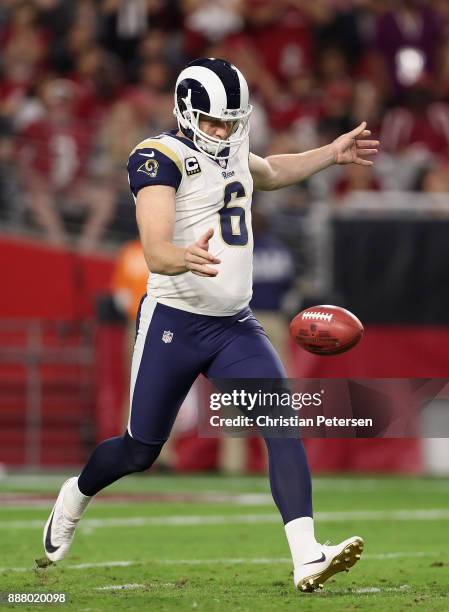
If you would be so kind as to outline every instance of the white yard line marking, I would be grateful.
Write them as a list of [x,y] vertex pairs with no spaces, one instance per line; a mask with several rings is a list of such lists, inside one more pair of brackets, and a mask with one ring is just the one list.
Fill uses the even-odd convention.
[[181,559],[178,561],[175,559],[163,559],[156,562],[165,565],[174,565],[178,562],[183,565],[197,565],[230,564],[228,565],[248,564],[252,565],[284,563],[292,564],[292,560],[290,556],[283,558],[222,558],[212,559],[214,558],[206,559]]
[[406,591],[410,589],[410,585],[402,585],[399,587],[363,587],[351,590],[351,592],[358,594],[376,593],[387,592],[402,592]]
[[175,583],[171,582],[150,582],[145,584],[133,583],[121,585],[107,585],[100,587],[96,587],[92,590],[102,591],[115,590],[123,590],[143,588],[154,587],[169,587],[171,588],[179,586]]
[[[177,565],[212,565],[216,564],[231,565],[236,565],[243,564],[254,565],[265,564],[270,565],[278,563],[292,564],[291,557],[273,558],[262,558],[215,558],[193,559],[151,559],[151,561],[123,560],[61,565],[64,570],[80,570],[109,567],[125,567],[148,564]],[[416,552],[403,552],[381,553],[374,554],[364,553],[362,558],[366,560],[384,560],[402,558],[431,557],[438,556],[438,552],[429,551],[429,552],[418,551]],[[0,572],[29,572],[35,569],[30,567],[13,567],[9,568],[3,567]]]
[[364,559],[375,560],[383,560],[401,558],[425,557],[434,556],[439,553],[430,551],[428,552],[397,552],[372,554],[368,553],[364,553],[363,556]]
[[129,583],[131,584],[115,585],[108,585],[94,588],[94,590],[100,591],[115,590],[128,590],[133,589],[142,588],[146,585],[135,583]]
[[71,564],[65,567],[72,569],[80,569],[80,570],[84,569],[106,567],[126,567],[136,565],[142,562],[136,561],[131,561],[110,561],[91,563]]
[[[89,531],[100,528],[125,527],[152,527],[169,526],[173,527],[180,526],[184,527],[191,526],[245,524],[258,524],[281,523],[280,515],[276,513],[264,514],[219,515],[177,515],[165,517],[140,517],[92,519],[86,518],[81,521],[79,529]],[[331,522],[366,521],[422,521],[449,520],[449,509],[423,509],[421,510],[384,510],[376,511],[364,510],[333,512],[316,512],[316,519],[320,522]],[[25,520],[0,521],[0,530],[42,529],[43,525],[42,520],[33,519]]]
[[[184,564],[191,565],[220,563],[221,564],[267,564],[286,563],[290,564],[293,562],[289,556],[284,558],[245,558],[191,559],[170,559],[155,561],[161,564]],[[384,560],[400,558],[431,557],[436,556],[437,552],[430,551],[428,552],[407,552],[385,553],[372,554],[364,553],[361,557],[366,560]]]
[[[96,587],[92,590],[99,591],[109,591],[132,590],[148,587],[176,587],[176,584],[171,582],[161,583],[154,582],[149,584],[132,583],[120,585],[107,585],[100,587]],[[351,589],[350,592],[357,594],[372,594],[386,592],[403,592],[407,591],[411,588],[410,585],[402,585],[399,587],[376,587],[372,586],[366,587],[362,587],[355,589]]]

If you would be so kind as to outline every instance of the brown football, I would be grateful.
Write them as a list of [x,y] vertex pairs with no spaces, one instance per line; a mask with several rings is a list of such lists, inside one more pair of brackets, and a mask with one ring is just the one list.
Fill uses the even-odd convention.
[[290,332],[299,346],[312,353],[322,355],[334,355],[345,352],[356,345],[363,335],[363,326],[359,319],[349,311],[343,308],[331,305],[319,305],[305,309],[295,316],[290,325]]

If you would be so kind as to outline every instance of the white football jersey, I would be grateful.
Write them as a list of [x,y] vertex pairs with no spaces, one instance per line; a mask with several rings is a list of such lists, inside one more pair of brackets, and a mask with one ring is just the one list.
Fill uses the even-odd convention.
[[176,205],[173,244],[180,247],[186,247],[195,242],[211,227],[215,232],[209,243],[209,251],[221,260],[221,264],[214,264],[218,271],[216,277],[201,277],[190,272],[174,276],[150,273],[147,293],[163,304],[191,312],[216,316],[229,316],[235,314],[247,306],[252,296],[252,264],[253,242],[251,222],[251,205],[253,182],[249,169],[249,143],[247,139],[229,160],[216,161],[206,156],[187,138],[177,136],[175,131],[144,140],[131,153],[128,165],[130,187],[135,198],[140,188],[150,185],[172,185],[176,190]]

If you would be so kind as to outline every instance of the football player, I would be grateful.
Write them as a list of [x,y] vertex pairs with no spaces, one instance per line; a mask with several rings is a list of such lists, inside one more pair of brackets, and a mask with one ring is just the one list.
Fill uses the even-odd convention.
[[[281,361],[248,306],[251,297],[252,268],[251,198],[253,189],[274,190],[296,183],[333,164],[373,164],[369,157],[377,154],[379,142],[371,139],[365,122],[326,146],[300,154],[274,155],[264,159],[250,152],[248,135],[251,109],[247,84],[239,69],[224,60],[206,58],[193,61],[180,73],[176,83],[174,112],[179,128],[141,141],[131,153],[128,164],[129,182],[136,206],[137,219],[146,261],[151,272],[147,293],[142,300],[137,320],[137,332],[131,368],[130,410],[127,431],[123,436],[106,440],[96,448],[79,476],[71,478],[64,483],[45,527],[43,537],[46,556],[53,561],[61,560],[69,549],[76,526],[91,498],[101,490],[125,475],[145,470],[153,464],[169,435],[180,406],[191,386],[200,373],[212,379],[252,378],[267,379],[284,379],[286,374]],[[350,568],[360,557],[364,541],[355,535],[335,546],[318,544],[314,534],[310,474],[302,441],[298,438],[265,437],[269,460],[269,476],[273,497],[282,517],[293,560],[295,586],[302,591],[314,591],[335,573]]]

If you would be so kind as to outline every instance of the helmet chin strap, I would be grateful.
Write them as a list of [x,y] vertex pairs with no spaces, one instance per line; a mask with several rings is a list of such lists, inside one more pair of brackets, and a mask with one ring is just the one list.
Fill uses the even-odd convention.
[[220,152],[224,150],[228,146],[229,146],[226,142],[222,141],[215,142],[215,141],[211,142],[207,141],[195,132],[194,133],[194,142],[197,147],[208,153],[214,157],[217,157]]

